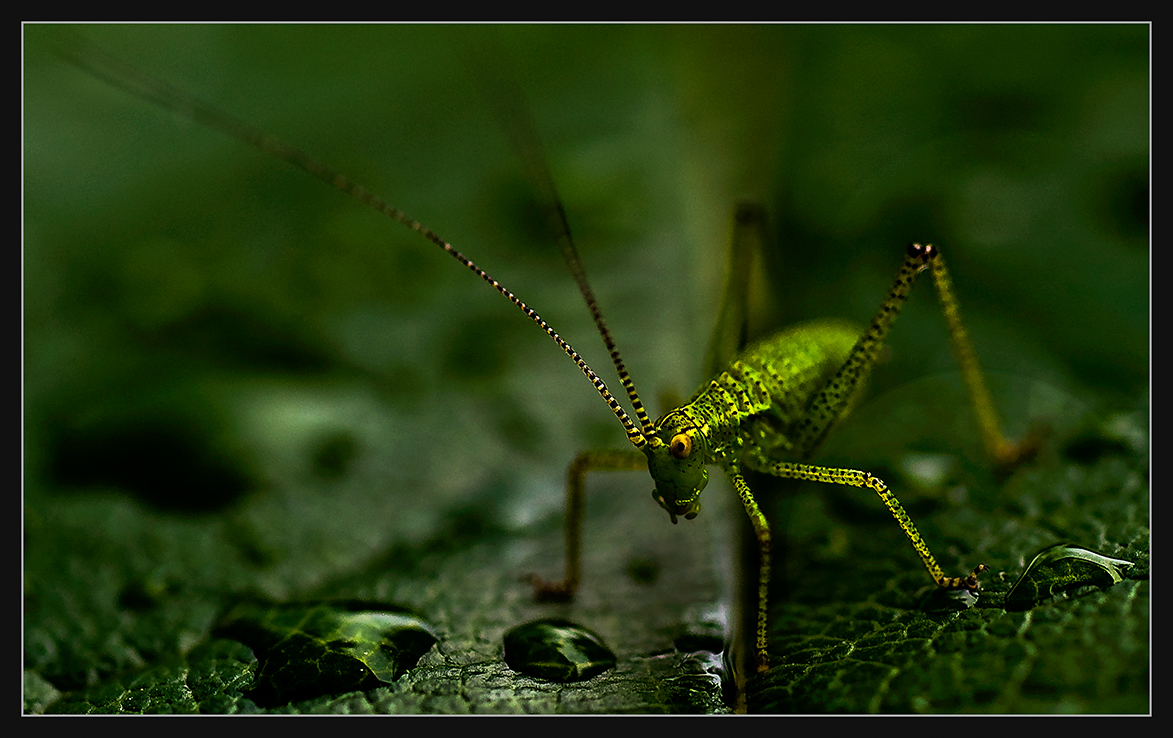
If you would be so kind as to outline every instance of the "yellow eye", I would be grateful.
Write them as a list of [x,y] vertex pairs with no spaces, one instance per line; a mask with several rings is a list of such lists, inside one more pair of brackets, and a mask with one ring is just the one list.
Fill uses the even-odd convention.
[[684,459],[688,457],[692,450],[692,444],[691,437],[686,434],[682,433],[674,436],[670,443],[670,451],[673,456],[678,459]]

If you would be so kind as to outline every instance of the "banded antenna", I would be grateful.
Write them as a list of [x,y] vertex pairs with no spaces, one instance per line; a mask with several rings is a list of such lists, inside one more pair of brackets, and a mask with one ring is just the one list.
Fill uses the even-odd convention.
[[526,120],[516,116],[510,118],[516,145],[534,182],[540,187],[565,259],[607,348],[640,423],[638,428],[601,379],[569,343],[563,339],[539,314],[432,230],[346,176],[282,141],[160,79],[156,78],[105,52],[84,38],[73,36],[68,43],[59,44],[55,50],[59,56],[95,77],[159,107],[218,131],[295,166],[416,232],[446,252],[509,300],[552,339],[586,376],[623,426],[630,442],[637,448],[643,448],[653,427],[603,319],[571,235],[565,212]]

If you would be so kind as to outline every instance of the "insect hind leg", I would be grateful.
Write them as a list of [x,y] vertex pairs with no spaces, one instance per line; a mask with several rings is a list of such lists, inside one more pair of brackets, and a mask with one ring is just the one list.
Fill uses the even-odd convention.
[[960,367],[978,422],[987,456],[1004,472],[1034,456],[1042,436],[1034,432],[1017,444],[1009,442],[1004,435],[973,346],[963,323],[944,258],[933,245],[910,244],[893,285],[867,330],[852,349],[845,362],[813,400],[795,439],[795,447],[808,455],[817,449],[836,424],[851,410],[880,354],[884,342],[909,295],[918,273],[926,270],[930,272],[946,322],[954,355]]
[[1044,434],[1038,429],[1033,430],[1017,443],[1010,442],[1004,435],[972,343],[960,317],[960,313],[950,277],[943,258],[937,252],[928,265],[946,321],[954,354],[959,365],[976,415],[986,454],[997,466],[1001,473],[1006,473],[1022,462],[1029,461],[1037,452]]
[[809,455],[819,447],[830,432],[855,404],[868,376],[878,359],[885,340],[901,309],[907,300],[917,275],[938,255],[935,247],[913,244],[908,250],[891,289],[865,333],[858,339],[842,365],[811,401],[794,438],[794,447],[802,455]]
[[753,202],[739,202],[734,213],[725,280],[717,319],[706,354],[703,377],[716,377],[745,348],[752,334],[757,333],[756,326],[751,326],[751,305],[755,302],[750,295],[768,300],[772,294],[764,283],[764,271],[756,266],[762,260],[769,239],[765,209]]
[[[957,303],[943,258],[935,247],[911,244],[892,287],[866,332],[855,344],[844,363],[812,401],[797,434],[795,446],[802,453],[811,454],[836,424],[853,406],[867,376],[875,364],[884,341],[910,293],[916,277],[922,271],[929,270],[935,284],[955,355],[960,365],[978,420],[987,454],[1003,469],[1029,458],[1037,447],[1038,436],[1030,436],[1020,444],[1012,444],[1004,437],[972,344],[960,319]],[[872,489],[879,496],[904,532],[936,584],[945,589],[978,590],[978,576],[988,568],[983,563],[965,577],[946,577],[910,517],[885,483],[870,472],[775,461],[759,450],[749,449],[746,465],[776,476]]]

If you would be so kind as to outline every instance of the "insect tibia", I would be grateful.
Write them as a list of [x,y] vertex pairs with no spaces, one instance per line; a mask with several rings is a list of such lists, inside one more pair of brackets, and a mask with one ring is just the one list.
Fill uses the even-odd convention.
[[952,347],[962,373],[976,416],[987,456],[996,464],[998,476],[1005,476],[1018,465],[1033,458],[1039,449],[1046,433],[1037,427],[1016,443],[1011,442],[1004,434],[972,342],[961,318],[958,303],[945,261],[934,247],[914,244],[910,248],[910,257],[917,248],[919,257],[929,270],[936,288],[941,309],[946,321]]

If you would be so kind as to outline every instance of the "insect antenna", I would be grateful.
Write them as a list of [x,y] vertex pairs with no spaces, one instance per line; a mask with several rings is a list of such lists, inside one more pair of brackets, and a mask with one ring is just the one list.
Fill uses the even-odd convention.
[[[507,84],[485,84],[498,90],[490,99],[503,128],[507,131],[531,182],[536,185],[543,200],[542,205],[548,215],[551,231],[558,238],[564,259],[582,295],[597,329],[603,341],[642,428],[642,434],[645,438],[653,433],[653,425],[638,395],[633,381],[605,322],[573,239],[565,210],[548,166],[526,104],[514,86]],[[637,440],[626,425],[629,438],[637,448],[643,447],[643,439]]]
[[564,235],[559,238],[563,241],[563,255],[614,364],[621,383],[627,393],[645,436],[652,435],[654,427],[636,391],[635,386],[606,325],[571,236],[567,220],[561,202],[557,202],[557,211],[564,228]]
[[556,205],[562,225],[564,253],[609,348],[644,430],[637,427],[600,378],[570,344],[560,337],[539,314],[428,227],[391,205],[356,182],[297,149],[163,81],[149,75],[107,53],[83,38],[72,35],[54,49],[59,56],[97,78],[160,107],[216,130],[291,164],[418,233],[446,252],[509,300],[544,331],[570,358],[589,380],[622,424],[631,442],[638,448],[646,443],[645,434],[650,424],[604,325],[579,264],[561,206]]

